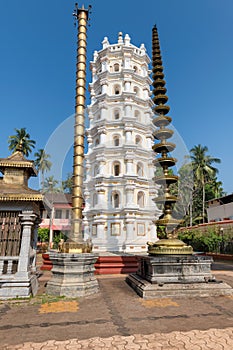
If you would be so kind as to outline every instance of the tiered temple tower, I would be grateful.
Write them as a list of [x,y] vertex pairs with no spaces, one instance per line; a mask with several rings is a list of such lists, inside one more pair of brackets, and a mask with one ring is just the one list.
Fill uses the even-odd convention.
[[158,211],[153,200],[157,193],[156,186],[152,180],[154,176],[153,156],[153,134],[155,127],[152,123],[152,109],[153,103],[150,97],[150,87],[151,81],[149,74],[148,65],[150,61],[143,43],[139,48],[131,44],[128,33],[123,39],[122,33],[119,33],[117,44],[110,44],[106,36],[102,42],[103,46],[99,52],[94,51],[94,58],[91,63],[92,81],[90,85],[91,103],[88,108],[88,113],[90,125],[87,131],[88,151],[86,158],[86,167],[84,223],[85,238],[90,237],[93,243],[93,251],[118,251],[131,252],[146,251],[146,241],[157,240],[154,222],[158,215]]

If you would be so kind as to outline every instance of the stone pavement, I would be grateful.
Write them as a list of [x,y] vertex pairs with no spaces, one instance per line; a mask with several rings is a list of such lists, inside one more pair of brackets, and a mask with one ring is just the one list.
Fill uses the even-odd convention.
[[[148,300],[144,300],[137,296],[133,290],[125,283],[125,276],[118,275],[98,276],[101,292],[87,298],[67,299],[51,297],[44,295],[44,286],[51,273],[46,271],[40,278],[40,295],[28,301],[6,302],[0,302],[0,350],[24,350],[29,349],[33,350],[92,349],[145,349],[166,350],[170,349],[203,350],[233,349],[233,297],[197,298],[182,299],[178,298],[168,298]],[[215,278],[223,280],[233,287],[233,263],[215,263],[213,267]]]

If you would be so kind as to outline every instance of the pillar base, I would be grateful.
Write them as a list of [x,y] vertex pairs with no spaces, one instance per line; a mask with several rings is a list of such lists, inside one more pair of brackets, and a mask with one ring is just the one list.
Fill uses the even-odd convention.
[[38,288],[38,280],[36,275],[31,275],[29,278],[26,273],[25,276],[20,276],[16,274],[14,276],[10,276],[2,275],[0,279],[0,299],[5,300],[5,299],[24,298],[29,298],[31,295],[34,296],[37,294]]
[[60,296],[64,296],[72,298],[79,297],[84,297],[98,292],[99,290],[98,282],[94,274],[95,269],[93,264],[97,261],[97,257],[91,254],[87,253],[82,254],[60,253],[51,252],[49,256],[53,266],[52,271],[52,276],[51,280],[47,284],[46,293],[50,295]]
[[193,297],[227,295],[233,295],[233,289],[225,283],[217,281],[211,273],[211,264],[213,260],[211,258],[202,256],[194,255],[167,255],[162,256],[138,256],[139,266],[136,274],[130,274],[125,281],[142,297],[147,299],[151,298],[172,297]]

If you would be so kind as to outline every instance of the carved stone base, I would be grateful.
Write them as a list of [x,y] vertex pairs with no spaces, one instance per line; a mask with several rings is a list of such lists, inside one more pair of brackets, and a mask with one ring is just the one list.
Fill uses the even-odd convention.
[[172,297],[177,298],[191,297],[189,298],[198,297],[213,297],[223,295],[233,295],[233,289],[227,284],[223,282],[219,282],[187,283],[178,283],[156,284],[152,284],[136,274],[130,274],[126,279],[127,283],[134,289],[139,296],[145,299],[164,298]]
[[25,275],[26,276],[17,276],[17,274],[13,275],[15,276],[9,276],[2,275],[0,279],[0,299],[4,299],[23,298],[29,298],[32,294],[34,297],[37,293],[38,289],[38,280],[36,275],[32,275],[30,278]]
[[211,273],[211,268],[212,258],[203,256],[193,255],[187,255],[173,256],[144,256],[138,257],[139,267],[136,274],[131,274],[127,277],[126,281],[141,297],[146,298],[166,297],[201,296],[233,295],[233,289],[225,283],[219,283]]
[[94,275],[95,267],[94,269],[94,264],[98,258],[96,256],[87,253],[83,254],[59,253],[51,252],[49,255],[53,266],[52,271],[52,276],[51,280],[47,284],[46,293],[51,295],[71,297],[71,298],[87,296],[95,293],[99,291],[98,281]]
[[211,272],[211,268],[212,258],[204,256],[192,255],[167,255],[163,256],[159,255],[160,256],[139,256],[138,259],[139,266],[137,274],[148,281],[152,283],[188,283],[205,282],[213,279]]

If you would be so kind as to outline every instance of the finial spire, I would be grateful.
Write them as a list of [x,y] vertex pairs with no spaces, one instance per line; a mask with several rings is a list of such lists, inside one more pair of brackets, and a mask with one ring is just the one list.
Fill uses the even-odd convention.
[[152,75],[153,83],[153,88],[154,86],[153,92],[154,96],[153,100],[156,105],[157,103],[157,105],[154,109],[155,112],[160,114],[165,115],[169,112],[170,108],[169,106],[165,106],[165,105],[168,100],[168,96],[167,98],[166,93],[167,89],[165,87],[166,83],[164,79],[162,61],[158,33],[156,25],[153,27],[152,34],[152,49],[153,71],[153,77]]
[[123,44],[123,34],[124,33],[120,32],[118,34],[118,42],[119,44]]
[[19,143],[16,148],[16,151],[23,153],[23,140],[20,140]]

